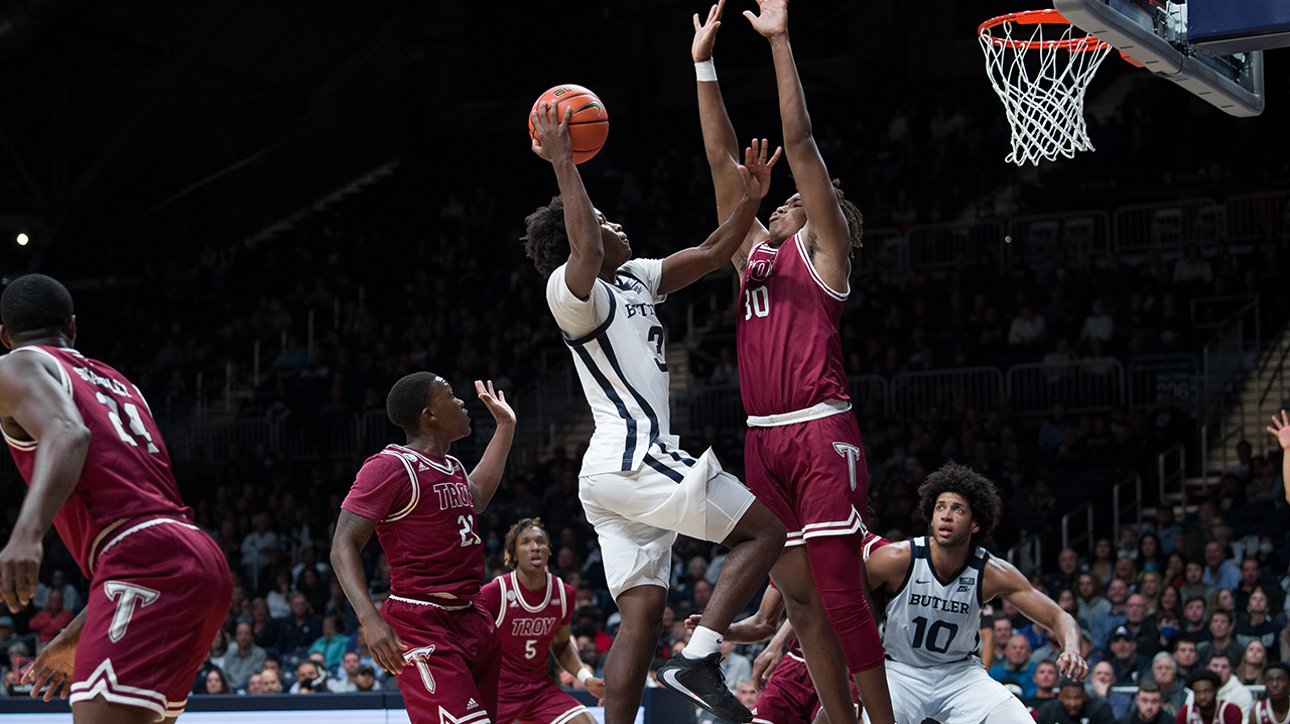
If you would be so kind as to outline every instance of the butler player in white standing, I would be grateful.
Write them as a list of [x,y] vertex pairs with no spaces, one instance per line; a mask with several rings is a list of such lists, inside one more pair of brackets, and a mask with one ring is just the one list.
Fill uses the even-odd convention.
[[486,583],[480,591],[484,606],[493,617],[502,649],[502,674],[499,686],[498,722],[526,724],[596,724],[587,708],[557,686],[548,674],[548,650],[563,669],[578,678],[589,693],[603,699],[605,684],[584,665],[571,638],[570,626],[575,606],[575,591],[571,586],[549,572],[550,538],[539,518],[523,518],[510,528],[503,546],[506,565],[513,571]]
[[[496,421],[496,430],[478,464],[468,475],[459,460],[447,454],[451,443],[470,434],[472,424],[462,402],[444,379],[425,371],[398,379],[387,396],[386,415],[407,435],[405,445],[391,444],[365,461],[341,507],[333,539],[331,563],[362,627],[375,663],[396,676],[412,724],[489,724],[496,720],[501,657],[492,617],[482,605],[480,590],[485,568],[482,542],[474,517],[485,509],[500,481],[513,438],[516,419],[503,394],[494,391],[492,383],[475,382],[475,392]],[[390,594],[378,612],[371,599],[360,552],[375,532],[390,564]]]
[[526,252],[547,280],[547,301],[570,349],[596,425],[580,470],[579,497],[600,541],[608,584],[623,619],[604,670],[606,724],[632,724],[636,715],[661,627],[669,580],[671,547],[678,533],[731,548],[701,623],[687,647],[658,671],[662,684],[728,721],[748,722],[752,714],[727,690],[720,668],[719,638],[761,584],[784,544],[784,526],[737,479],[723,472],[710,449],[696,460],[680,449],[669,427],[669,378],[664,350],[664,330],[654,310],[668,295],[727,263],[751,225],[779,151],[768,160],[766,141],[754,141],[741,168],[745,191],[733,215],[703,243],[660,260],[631,259],[631,248],[619,225],[610,222],[593,207],[574,162],[567,128],[569,113],[559,120],[546,104],[533,111],[534,152],[552,164],[562,194],[527,218]]
[[[868,476],[859,426],[853,415],[838,326],[849,296],[850,257],[862,239],[863,216],[836,188],[815,142],[788,34],[787,3],[783,0],[760,0],[758,13],[744,12],[755,30],[770,42],[775,69],[785,152],[798,191],[770,216],[767,227],[755,222],[733,260],[742,282],[736,324],[741,397],[749,417],[744,456],[749,487],[786,525],[789,541],[771,576],[783,593],[821,701],[834,724],[854,724],[847,674],[852,677],[874,722],[892,724],[892,715],[878,630],[857,574],[864,567],[860,544],[866,532],[862,515],[867,506]],[[705,24],[695,15],[692,49],[704,143],[716,191],[718,219],[726,219],[740,195],[736,134],[725,109],[712,60],[712,51],[725,0],[711,8]]]
[[992,481],[956,463],[949,463],[927,477],[919,489],[921,510],[929,526],[929,535],[879,548],[871,553],[864,571],[876,599],[887,598],[884,645],[888,662],[886,670],[896,722],[915,724],[929,718],[945,724],[1033,724],[1033,719],[1019,700],[990,677],[978,657],[980,612],[985,603],[1001,595],[1027,617],[1056,632],[1064,651],[1056,661],[1060,674],[1079,682],[1087,673],[1087,663],[1079,656],[1080,632],[1074,619],[1032,586],[1014,566],[989,554],[979,543],[990,535],[999,517],[1001,502]]

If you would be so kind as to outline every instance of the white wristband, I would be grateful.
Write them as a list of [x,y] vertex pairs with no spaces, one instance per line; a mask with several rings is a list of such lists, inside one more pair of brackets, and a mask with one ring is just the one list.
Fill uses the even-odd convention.
[[696,76],[696,80],[700,82],[713,82],[717,81],[714,62],[711,58],[705,61],[695,63]]
[[580,682],[585,685],[588,679],[594,678],[593,673],[590,669],[584,667],[578,672],[577,677]]

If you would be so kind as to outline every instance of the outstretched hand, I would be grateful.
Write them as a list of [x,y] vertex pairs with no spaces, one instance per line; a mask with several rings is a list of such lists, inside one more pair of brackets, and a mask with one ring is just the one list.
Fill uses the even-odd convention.
[[750,146],[745,151],[745,163],[739,167],[740,171],[744,178],[747,195],[753,199],[762,199],[770,188],[771,170],[782,154],[782,147],[778,147],[772,157],[767,161],[767,151],[770,143],[765,139],[753,139]]
[[1268,432],[1272,433],[1277,439],[1283,450],[1290,450],[1290,418],[1285,410],[1282,410],[1280,420],[1276,416],[1272,416],[1273,425],[1266,428]]
[[565,157],[572,158],[572,143],[567,129],[572,113],[572,104],[566,104],[563,120],[557,119],[557,106],[543,101],[531,114],[531,119],[536,136],[531,139],[531,150],[545,160],[552,163],[557,159]]
[[1060,676],[1067,677],[1075,681],[1082,681],[1087,676],[1088,670],[1088,666],[1084,659],[1077,654],[1069,652],[1065,652],[1058,657],[1056,662]]
[[23,684],[33,684],[29,694],[33,698],[41,698],[48,703],[55,695],[65,699],[70,695],[77,641],[66,628],[45,646],[35,660],[29,664],[21,671],[20,679]]
[[505,399],[504,392],[494,391],[493,381],[488,381],[486,388],[484,382],[477,380],[475,386],[478,397],[499,424],[509,423],[513,426],[516,422],[516,415]]
[[758,0],[760,14],[744,10],[743,15],[747,17],[754,29],[764,37],[770,38],[787,33],[787,0]]
[[723,10],[725,0],[719,0],[718,4],[713,5],[709,12],[706,22],[701,23],[698,14],[694,14],[693,19],[695,30],[695,35],[692,45],[692,57],[695,62],[703,62],[711,59],[717,31],[721,24],[720,20]]

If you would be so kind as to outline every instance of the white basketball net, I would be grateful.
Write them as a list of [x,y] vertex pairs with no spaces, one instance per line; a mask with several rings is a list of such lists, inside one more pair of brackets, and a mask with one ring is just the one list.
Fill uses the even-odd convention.
[[979,36],[992,86],[1004,103],[1011,130],[1011,153],[1004,159],[1020,166],[1026,163],[1038,164],[1041,159],[1055,161],[1058,156],[1073,158],[1076,151],[1094,150],[1087,134],[1083,110],[1085,94],[1089,82],[1111,47],[1058,18],[1053,22],[1022,23],[1007,20],[991,27],[982,26]]

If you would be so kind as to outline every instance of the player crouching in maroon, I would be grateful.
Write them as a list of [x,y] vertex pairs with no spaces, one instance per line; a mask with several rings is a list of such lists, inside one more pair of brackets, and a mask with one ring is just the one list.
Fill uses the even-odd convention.
[[73,347],[77,329],[72,298],[64,286],[48,276],[31,274],[11,282],[0,299],[0,341],[12,352],[0,359],[0,428],[29,490],[0,561],[4,603],[15,613],[34,596],[43,552],[42,539],[52,523],[87,579],[93,579],[86,607],[42,649],[34,664],[22,672],[23,683],[35,682],[31,696],[70,696],[74,722],[125,724],[159,721],[182,714],[195,676],[227,612],[233,589],[227,563],[216,543],[191,522],[192,510],[182,503],[160,432],[139,389],[110,366],[80,354]]
[[[513,438],[516,418],[502,394],[495,394],[491,383],[475,382],[476,393],[498,423],[496,431],[476,469],[468,477],[461,463],[447,453],[451,443],[470,434],[470,418],[446,380],[422,371],[396,381],[387,398],[387,415],[408,437],[405,445],[392,444],[365,461],[341,509],[333,541],[331,563],[356,613],[375,662],[396,676],[412,723],[488,724],[496,720],[501,653],[492,618],[480,602],[480,583],[484,576],[484,554],[475,519],[496,492]],[[378,613],[369,595],[360,552],[375,531],[391,568],[391,593]]]
[[564,670],[578,677],[589,692],[603,699],[605,686],[583,663],[570,636],[570,627],[575,607],[574,588],[548,572],[547,566],[550,555],[550,539],[539,518],[525,518],[516,523],[506,535],[504,548],[505,562],[513,571],[489,582],[482,589],[484,605],[493,617],[502,647],[502,677],[499,689],[499,722],[527,724],[597,724],[585,707],[556,686],[548,673],[546,651],[550,651]]

